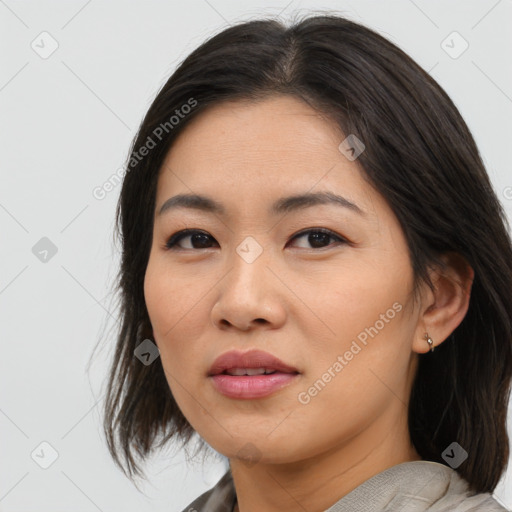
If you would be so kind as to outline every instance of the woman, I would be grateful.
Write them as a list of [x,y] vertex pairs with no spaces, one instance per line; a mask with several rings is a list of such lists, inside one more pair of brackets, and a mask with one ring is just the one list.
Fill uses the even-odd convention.
[[112,456],[131,475],[141,473],[137,460],[174,438],[187,443],[196,432],[205,447],[209,446],[229,458],[229,470],[214,488],[195,500],[186,510],[221,511],[435,511],[506,511],[491,495],[505,469],[509,453],[506,420],[512,365],[512,248],[505,217],[468,128],[451,100],[433,79],[398,48],[371,30],[340,17],[320,16],[305,19],[288,28],[269,20],[246,22],[227,29],[200,46],[179,67],[155,98],[133,143],[116,217],[123,244],[119,281],[122,303],[120,331],[105,404],[105,429]]

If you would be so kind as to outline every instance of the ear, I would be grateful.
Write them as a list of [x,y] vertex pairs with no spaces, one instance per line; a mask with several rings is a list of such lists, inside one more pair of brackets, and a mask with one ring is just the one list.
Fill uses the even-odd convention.
[[417,327],[415,333],[412,348],[416,353],[427,353],[431,348],[424,337],[427,332],[433,342],[434,347],[444,342],[463,320],[468,310],[472,285],[474,278],[474,271],[464,258],[456,252],[444,253],[441,258],[445,265],[444,269],[438,267],[432,270],[430,275],[434,288],[433,292],[425,283]]

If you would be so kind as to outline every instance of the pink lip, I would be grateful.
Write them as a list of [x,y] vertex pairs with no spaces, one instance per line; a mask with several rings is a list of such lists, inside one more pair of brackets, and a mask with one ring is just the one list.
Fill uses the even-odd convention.
[[[262,398],[269,395],[288,384],[297,377],[299,373],[297,369],[286,364],[271,354],[257,350],[251,350],[246,352],[230,351],[223,354],[214,361],[208,375],[217,391],[231,398],[248,399]],[[276,371],[272,374],[236,376],[222,373],[232,368],[265,368]]]

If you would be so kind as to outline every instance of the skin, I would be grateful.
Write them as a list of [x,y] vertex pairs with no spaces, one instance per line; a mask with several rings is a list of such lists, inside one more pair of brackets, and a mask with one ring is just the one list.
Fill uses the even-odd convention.
[[[337,147],[345,137],[335,124],[300,100],[289,96],[275,96],[256,102],[227,102],[209,108],[187,126],[170,149],[158,179],[156,212],[167,199],[179,193],[195,193],[210,196],[224,205],[227,215],[182,208],[155,217],[152,245],[144,286],[147,307],[166,377],[176,402],[194,429],[216,450],[229,458],[240,511],[323,511],[370,477],[398,463],[421,459],[411,443],[407,425],[407,403],[419,357],[430,349],[423,335],[428,331],[436,346],[443,342],[462,320],[467,310],[473,271],[456,255],[446,255],[447,270],[442,274],[432,270],[435,292],[423,284],[416,303],[412,296],[413,274],[404,234],[394,214],[381,195],[364,178],[357,160],[349,161]],[[216,391],[206,373],[217,356],[233,348],[244,351],[255,348],[269,352],[301,372],[292,383],[265,398],[253,400],[227,398]],[[359,333],[373,325],[396,302],[403,307],[359,352],[305,405],[297,397],[313,385],[349,348]],[[318,205],[272,217],[266,209],[281,196],[317,191],[332,191],[357,204],[364,214],[334,205]],[[187,227],[207,232],[206,245],[185,236],[174,250],[164,248],[171,235]],[[250,235],[264,250],[253,263],[246,262],[235,249]],[[311,228],[327,228],[351,243],[324,236],[316,247],[300,231]]]

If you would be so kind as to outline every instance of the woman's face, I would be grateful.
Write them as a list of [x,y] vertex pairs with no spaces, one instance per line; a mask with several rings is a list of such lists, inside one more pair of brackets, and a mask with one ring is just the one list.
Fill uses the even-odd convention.
[[[193,120],[176,140],[165,161],[158,182],[153,240],[144,286],[146,302],[161,360],[173,396],[193,428],[215,449],[229,458],[247,458],[273,463],[293,462],[314,456],[364,437],[357,456],[363,457],[406,421],[408,397],[417,359],[411,343],[423,334],[412,300],[413,275],[405,238],[394,214],[378,192],[364,180],[356,158],[338,148],[344,138],[335,125],[295,97],[279,96],[257,102],[230,102],[212,107]],[[240,355],[255,350],[266,352],[290,367],[273,375],[210,376],[215,359],[232,350]],[[208,203],[173,206],[158,214],[166,201],[180,194],[202,195],[221,209],[213,211]],[[226,363],[240,367],[273,366],[264,359],[256,358]],[[288,202],[286,197],[326,193],[344,198],[336,201],[319,200],[324,196]],[[171,236],[185,229],[199,231],[185,236],[170,248],[165,247]]]

